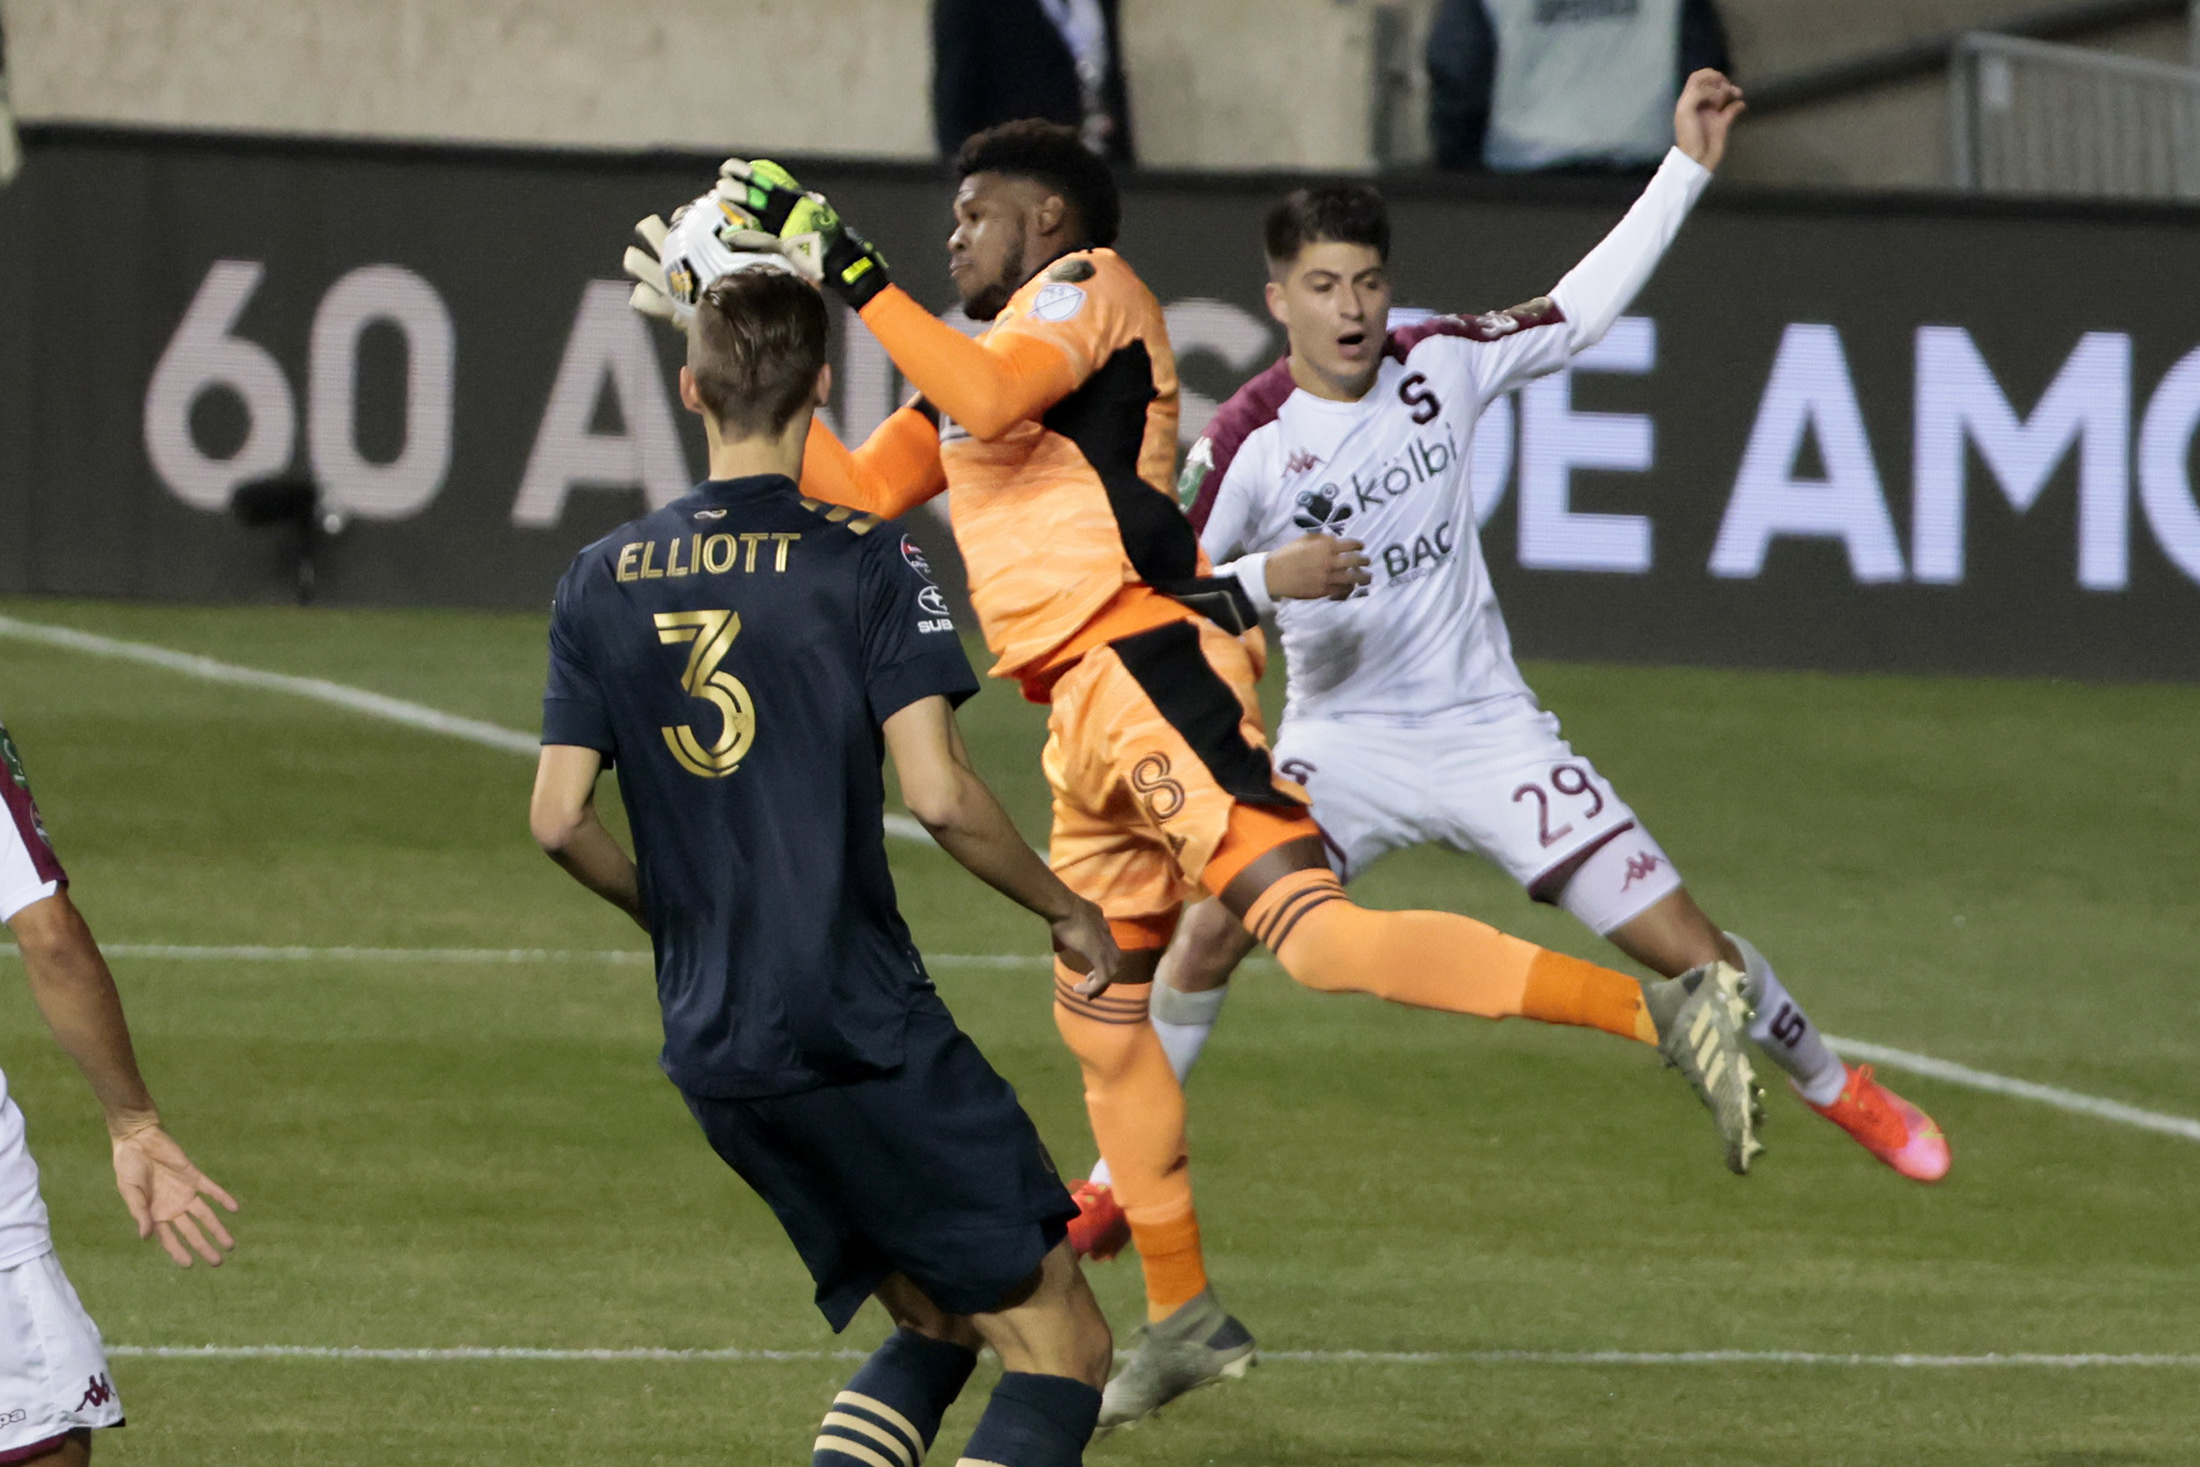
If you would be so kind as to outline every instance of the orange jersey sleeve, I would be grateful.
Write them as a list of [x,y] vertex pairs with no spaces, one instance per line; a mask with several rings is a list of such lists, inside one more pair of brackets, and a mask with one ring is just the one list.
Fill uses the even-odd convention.
[[949,418],[983,442],[999,438],[1018,423],[1038,418],[1047,408],[1076,389],[1092,371],[1094,350],[1089,337],[1061,339],[1051,334],[1018,330],[1012,321],[975,341],[936,317],[898,287],[888,287],[863,308],[862,317],[910,383]]
[[813,418],[805,449],[801,489],[809,497],[894,519],[943,491],[947,484],[939,457],[938,431],[930,418],[913,406],[897,411],[878,427],[861,447],[851,451],[821,422]]

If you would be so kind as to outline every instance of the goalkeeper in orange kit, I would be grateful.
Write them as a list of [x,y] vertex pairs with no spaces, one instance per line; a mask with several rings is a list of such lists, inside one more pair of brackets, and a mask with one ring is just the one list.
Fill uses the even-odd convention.
[[1104,1396],[1102,1429],[1133,1423],[1189,1389],[1245,1372],[1254,1340],[1214,1297],[1204,1270],[1186,1152],[1183,1094],[1147,1018],[1152,972],[1187,900],[1215,894],[1303,985],[1458,1013],[1581,1025],[1658,1046],[1712,1110],[1737,1173],[1760,1151],[1739,973],[1723,964],[1648,982],[1543,949],[1453,913],[1368,911],[1350,900],[1329,867],[1301,790],[1272,771],[1255,691],[1263,654],[1253,609],[1234,579],[1216,579],[1171,491],[1177,444],[1177,377],[1160,305],[1111,246],[1120,210],[1110,171],[1064,127],[1023,121],[978,134],[961,151],[949,266],[967,313],[991,328],[970,340],[893,285],[879,252],[773,163],[729,161],[715,193],[693,206],[670,240],[646,230],[662,261],[630,252],[639,308],[670,316],[708,280],[703,254],[768,248],[789,258],[854,308],[921,395],[853,451],[814,427],[802,483],[809,496],[894,517],[944,490],[996,675],[1052,709],[1043,765],[1054,797],[1050,863],[1069,887],[1101,906],[1126,957],[1112,987],[1100,988],[1058,957],[1054,1016],[1082,1069],[1089,1114],[1144,1267],[1149,1327]]

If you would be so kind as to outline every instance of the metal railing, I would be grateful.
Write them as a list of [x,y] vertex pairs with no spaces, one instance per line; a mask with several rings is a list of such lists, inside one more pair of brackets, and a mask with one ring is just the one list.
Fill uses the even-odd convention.
[[1959,189],[1986,193],[2200,200],[2200,69],[2000,35],[1977,33],[1958,38],[1951,53],[1950,94],[1954,181]]

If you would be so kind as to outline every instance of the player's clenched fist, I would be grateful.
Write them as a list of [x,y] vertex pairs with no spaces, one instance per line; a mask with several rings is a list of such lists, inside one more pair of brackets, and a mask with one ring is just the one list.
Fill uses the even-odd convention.
[[745,215],[756,232],[777,239],[781,249],[807,276],[839,294],[851,307],[859,310],[891,282],[885,259],[870,242],[845,223],[822,194],[807,191],[781,166],[769,160],[727,159],[722,165],[715,195],[722,207]]
[[1272,598],[1343,600],[1370,580],[1369,561],[1362,543],[1315,531],[1267,555],[1265,567],[1266,586]]
[[1684,86],[1675,111],[1675,145],[1706,169],[1716,170],[1723,157],[1730,128],[1746,106],[1741,89],[1719,71],[1707,68],[1692,73]]

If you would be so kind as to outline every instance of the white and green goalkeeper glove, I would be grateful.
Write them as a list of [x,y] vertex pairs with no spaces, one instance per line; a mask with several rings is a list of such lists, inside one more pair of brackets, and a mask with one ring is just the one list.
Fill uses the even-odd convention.
[[634,226],[638,244],[627,247],[623,262],[625,273],[636,282],[629,300],[635,310],[687,332],[702,292],[720,277],[745,268],[768,268],[816,277],[791,260],[779,239],[751,228],[752,221],[746,213],[724,208],[715,193],[704,195],[675,211],[670,225],[654,214]]
[[772,237],[780,251],[805,275],[837,293],[852,308],[859,310],[891,283],[887,263],[875,246],[843,221],[822,194],[805,191],[784,168],[772,161],[728,159],[722,164],[714,198],[729,215],[737,211],[748,221],[748,229]]

